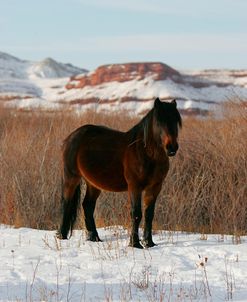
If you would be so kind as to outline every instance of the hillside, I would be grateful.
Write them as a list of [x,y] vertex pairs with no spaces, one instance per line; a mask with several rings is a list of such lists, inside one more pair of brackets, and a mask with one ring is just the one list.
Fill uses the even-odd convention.
[[204,115],[211,111],[215,111],[220,103],[236,97],[247,100],[247,70],[218,70],[178,71],[161,62],[143,62],[120,64],[104,65],[91,72],[68,64],[57,63],[54,59],[48,58],[40,62],[33,62],[21,60],[10,55],[0,52],[0,101],[3,106],[14,107],[20,109],[35,109],[49,110],[60,109],[64,107],[80,111],[92,108],[99,110],[128,110],[134,114],[142,114],[150,108],[155,97],[159,97],[164,100],[177,99],[179,108],[184,114],[197,114]]

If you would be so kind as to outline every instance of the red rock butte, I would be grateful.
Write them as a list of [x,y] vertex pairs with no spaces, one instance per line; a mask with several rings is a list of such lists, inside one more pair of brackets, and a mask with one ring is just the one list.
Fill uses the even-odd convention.
[[176,81],[180,78],[180,73],[166,64],[158,62],[144,62],[142,63],[136,63],[116,64],[104,65],[99,67],[94,71],[86,75],[79,75],[71,77],[70,82],[66,86],[67,89],[82,88],[89,85],[93,86],[115,81],[120,82],[124,82],[134,80],[141,80],[148,76],[152,76],[155,81],[163,80],[169,78],[171,78]]

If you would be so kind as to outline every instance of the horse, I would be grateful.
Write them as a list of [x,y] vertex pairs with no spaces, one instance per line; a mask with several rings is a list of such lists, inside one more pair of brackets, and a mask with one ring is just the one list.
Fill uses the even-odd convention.
[[[125,132],[118,131],[104,126],[88,124],[80,127],[74,131],[64,140],[63,149],[63,170],[62,203],[63,218],[57,235],[61,239],[68,239],[68,235],[72,236],[72,232],[77,216],[77,212],[80,202],[81,193],[80,188],[81,178],[86,182],[86,193],[82,203],[87,234],[87,240],[94,241],[101,241],[97,231],[94,216],[96,201],[102,190],[117,192],[128,191],[128,199],[130,204],[131,228],[129,246],[137,248],[147,248],[155,246],[152,237],[152,224],[156,200],[169,169],[169,157],[175,156],[178,149],[178,131],[182,126],[182,121],[177,107],[176,100],[169,102],[163,102],[156,98],[153,107],[141,120],[129,130]],[[142,194],[143,202],[144,225],[143,240],[140,240],[138,231],[142,216]]]

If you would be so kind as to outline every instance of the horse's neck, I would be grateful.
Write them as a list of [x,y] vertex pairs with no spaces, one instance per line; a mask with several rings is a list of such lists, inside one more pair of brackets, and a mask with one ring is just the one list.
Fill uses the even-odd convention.
[[146,130],[146,133],[144,137],[144,143],[145,153],[147,154],[149,158],[156,160],[160,159],[161,154],[163,158],[163,153],[164,151],[159,141],[155,137],[153,132],[152,125],[150,125],[149,129]]
[[165,156],[163,154],[164,151],[160,144],[160,143],[157,139],[154,134],[153,123],[153,110],[152,110],[148,112],[148,113],[142,120],[129,131],[132,135],[131,140],[131,144],[137,144],[138,148],[141,153],[145,153],[148,157],[153,159],[157,159],[161,156]]
[[141,141],[144,145],[146,144],[147,136],[149,136],[149,125],[149,121],[151,118],[152,111],[151,109],[141,120],[141,121],[134,126],[128,131],[127,132],[128,135],[131,143],[133,143],[137,141],[139,142]]

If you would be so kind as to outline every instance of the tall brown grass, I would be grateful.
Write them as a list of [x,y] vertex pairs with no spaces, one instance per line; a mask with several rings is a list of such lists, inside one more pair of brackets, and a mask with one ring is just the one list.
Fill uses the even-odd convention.
[[[158,200],[154,224],[157,229],[182,230],[201,232],[228,233],[241,235],[246,234],[247,224],[247,128],[246,106],[241,102],[236,102],[225,106],[224,113],[220,119],[209,118],[205,119],[184,118],[184,125],[180,137],[180,149],[176,157],[171,160],[171,167]],[[125,112],[107,114],[97,113],[93,111],[80,115],[65,112],[47,113],[36,112],[32,113],[0,110],[0,223],[46,229],[57,229],[60,220],[61,170],[61,153],[60,149],[63,139],[75,128],[87,123],[103,124],[121,130],[126,130],[135,124],[139,119],[128,116]],[[99,226],[121,224],[128,226],[130,219],[126,214],[129,210],[126,193],[103,193],[98,200],[95,216]],[[79,219],[77,227],[83,227],[83,219]]]

